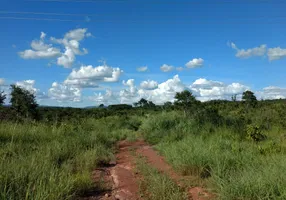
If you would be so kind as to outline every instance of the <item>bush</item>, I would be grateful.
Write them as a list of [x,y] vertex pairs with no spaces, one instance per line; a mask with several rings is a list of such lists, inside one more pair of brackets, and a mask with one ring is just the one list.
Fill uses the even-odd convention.
[[247,138],[252,140],[256,142],[262,141],[266,139],[267,138],[266,135],[265,135],[261,132],[261,128],[259,126],[255,125],[247,125],[247,129],[246,130],[247,134]]

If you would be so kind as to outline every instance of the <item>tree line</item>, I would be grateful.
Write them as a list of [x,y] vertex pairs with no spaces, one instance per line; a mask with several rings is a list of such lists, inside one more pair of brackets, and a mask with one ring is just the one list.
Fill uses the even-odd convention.
[[232,97],[232,101],[222,100],[214,100],[206,102],[201,102],[197,100],[190,90],[175,93],[174,102],[166,102],[162,105],[157,105],[151,101],[142,98],[137,102],[132,105],[124,104],[113,105],[105,106],[101,104],[97,107],[86,108],[56,107],[42,107],[37,104],[36,97],[33,93],[23,88],[16,85],[11,85],[10,102],[9,106],[3,106],[7,97],[4,93],[4,91],[0,92],[0,120],[29,120],[58,121],[77,119],[88,117],[100,118],[112,115],[127,115],[131,114],[144,115],[145,113],[166,110],[166,111],[175,110],[182,110],[185,116],[208,109],[210,113],[215,113],[229,105],[229,107],[237,106],[241,106],[246,110],[254,108],[258,105],[258,101],[253,92],[249,91],[242,92],[242,101],[237,101],[235,96]]

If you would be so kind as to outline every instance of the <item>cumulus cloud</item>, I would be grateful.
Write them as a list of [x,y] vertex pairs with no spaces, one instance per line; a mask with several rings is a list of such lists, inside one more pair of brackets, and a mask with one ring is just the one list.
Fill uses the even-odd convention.
[[169,72],[173,70],[175,68],[173,66],[165,64],[164,64],[160,67],[161,71],[165,72]]
[[124,81],[122,82],[124,86],[128,86],[129,87],[128,89],[124,89],[120,91],[119,95],[120,101],[120,103],[124,103],[131,104],[137,101],[138,101],[137,88],[135,85],[135,81],[134,79],[130,79],[126,81]]
[[81,99],[81,89],[68,85],[62,84],[55,82],[54,82],[48,92],[48,95],[50,98],[59,102],[65,102],[69,101],[74,102],[79,102]]
[[90,36],[91,34],[87,32],[87,29],[76,29],[72,30],[65,34],[64,38],[58,39],[51,37],[51,42],[60,47],[53,47],[53,44],[45,44],[46,33],[42,32],[39,40],[33,40],[31,43],[31,48],[18,53],[24,59],[48,59],[57,58],[57,64],[66,68],[68,68],[72,66],[76,59],[76,55],[83,55],[88,53],[88,50],[84,48],[80,49],[80,42],[85,38]]
[[87,65],[89,66],[83,66],[79,69],[73,69],[72,71],[64,82],[67,85],[72,85],[75,87],[83,88],[94,87],[98,87],[99,82],[117,82],[123,72],[120,68],[113,68],[106,65],[94,67],[91,65]]
[[199,100],[204,101],[216,99],[230,99],[232,95],[240,94],[249,89],[250,88],[246,86],[239,83],[232,83],[228,85],[223,83],[223,82],[209,80],[202,78],[198,78],[200,79],[195,80],[193,84],[190,85],[190,89],[192,90],[194,94]]
[[20,87],[26,90],[27,90],[35,95],[38,101],[39,100],[46,99],[47,97],[46,93],[45,92],[41,92],[41,90],[35,87],[35,85],[36,81],[34,80],[25,80],[21,81],[17,81],[15,84],[15,85]]
[[105,94],[101,93],[102,92],[98,93],[95,93],[94,96],[88,98],[92,101],[94,101],[98,103],[99,104],[107,104],[105,105],[114,104],[119,104],[120,102],[118,100],[118,95],[114,94],[111,90],[106,90]]
[[143,81],[140,83],[140,87],[143,89],[148,90],[152,90],[158,87],[158,85],[157,81],[149,80],[145,81]]
[[256,92],[255,94],[257,95],[258,99],[285,99],[286,97],[286,88],[282,88],[274,86],[269,86],[264,88],[262,89],[264,90]]
[[154,89],[158,87],[158,83],[156,81],[150,80],[146,80],[148,81],[142,81],[140,85],[141,88],[146,90],[150,90]]
[[137,70],[139,72],[145,72],[149,69],[148,68],[147,66],[141,66],[143,67],[138,67]]
[[162,104],[165,102],[169,101],[173,102],[174,101],[174,97],[176,93],[176,92],[180,92],[186,89],[188,89],[181,81],[178,75],[176,75],[172,78],[167,80],[167,81],[160,83],[156,89],[150,90],[146,90],[142,89],[138,90],[139,99],[140,98],[144,98],[148,100],[152,101],[157,104]]
[[42,32],[41,33],[40,40],[33,40],[31,43],[31,49],[28,49],[21,52],[19,52],[20,57],[21,57],[24,59],[47,59],[54,58],[61,55],[60,49],[53,47],[52,44],[46,44],[44,41],[46,34]]
[[236,44],[232,42],[227,44],[233,49],[236,50],[237,54],[236,52],[236,57],[241,58],[248,58],[258,56],[264,56],[266,52],[267,48],[267,46],[265,44],[261,45],[258,47],[251,48],[247,49],[239,49],[236,45]]
[[43,39],[41,40],[45,39],[46,35],[46,33],[42,32],[41,31],[40,39]]
[[191,68],[202,67],[204,63],[204,60],[201,58],[195,58],[189,61],[189,62],[185,64],[187,68]]
[[270,61],[275,60],[281,59],[285,57],[286,57],[286,49],[283,49],[279,47],[275,47],[277,48],[269,48],[267,54]]

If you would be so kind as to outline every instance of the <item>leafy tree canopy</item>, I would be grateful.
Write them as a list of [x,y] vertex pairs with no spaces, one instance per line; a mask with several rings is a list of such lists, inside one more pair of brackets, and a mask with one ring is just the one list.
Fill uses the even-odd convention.
[[12,109],[16,111],[18,117],[20,117],[36,119],[38,115],[37,110],[38,105],[35,98],[35,95],[29,91],[25,89],[15,85],[11,85],[11,99],[10,101]]

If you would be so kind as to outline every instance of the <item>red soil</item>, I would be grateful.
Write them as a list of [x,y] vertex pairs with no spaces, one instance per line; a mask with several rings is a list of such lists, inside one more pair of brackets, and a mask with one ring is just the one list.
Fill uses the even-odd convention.
[[[164,158],[157,153],[152,147],[147,144],[142,140],[134,142],[122,141],[118,143],[118,152],[116,155],[116,160],[111,167],[105,167],[97,169],[93,172],[93,176],[96,182],[102,177],[105,183],[113,188],[111,191],[107,191],[103,194],[95,194],[83,199],[93,200],[97,199],[104,200],[134,200],[141,199],[139,193],[138,180],[140,179],[139,175],[135,174],[134,170],[135,166],[135,157],[131,154],[130,150],[135,150],[139,155],[144,156],[149,164],[157,169],[161,172],[166,174],[172,178],[179,186],[184,187],[183,181],[186,177],[178,174],[174,171],[170,165],[166,162]],[[214,197],[208,193],[201,187],[194,187],[188,189],[189,199],[197,200],[201,200],[214,199]]]

